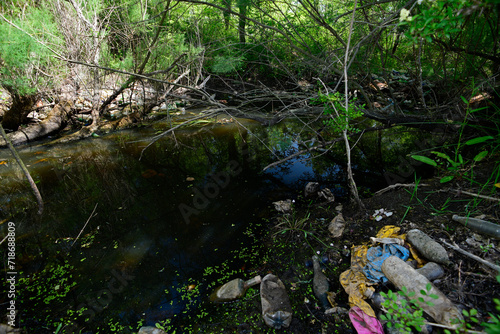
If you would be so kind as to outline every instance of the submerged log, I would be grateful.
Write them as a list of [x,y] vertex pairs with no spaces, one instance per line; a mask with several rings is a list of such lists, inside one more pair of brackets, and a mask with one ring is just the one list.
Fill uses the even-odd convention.
[[[55,132],[61,129],[65,122],[72,106],[72,102],[64,101],[56,105],[49,113],[46,119],[39,123],[28,125],[29,126],[9,134],[8,135],[13,145],[17,145],[36,140]],[[3,139],[0,143],[0,147],[6,146],[7,144]]]

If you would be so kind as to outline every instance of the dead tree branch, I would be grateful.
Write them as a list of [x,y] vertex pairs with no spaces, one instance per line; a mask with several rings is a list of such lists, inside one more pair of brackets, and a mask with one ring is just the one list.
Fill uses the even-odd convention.
[[43,200],[39,191],[36,184],[31,176],[29,171],[19,155],[17,151],[7,136],[3,127],[0,122],[0,132],[3,138],[7,143],[9,149],[17,162],[20,166],[23,172],[29,183],[34,194],[38,204],[38,210],[37,214],[40,215],[43,213],[44,205]]

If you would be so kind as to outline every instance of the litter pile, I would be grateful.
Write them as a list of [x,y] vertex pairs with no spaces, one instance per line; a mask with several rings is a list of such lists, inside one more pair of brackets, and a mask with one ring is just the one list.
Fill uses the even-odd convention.
[[[431,281],[443,276],[444,271],[440,265],[451,265],[447,252],[442,246],[420,230],[416,229],[410,231],[406,234],[399,234],[401,228],[393,226],[385,226],[377,234],[375,238],[371,238],[372,245],[358,245],[352,247],[351,258],[351,268],[340,275],[340,281],[349,297],[350,310],[349,316],[358,333],[385,333],[379,318],[387,319],[386,315],[378,318],[372,307],[366,300],[369,300],[380,309],[391,303],[384,303],[387,299],[375,290],[389,281],[398,289],[404,291],[407,296],[415,296],[415,309],[422,310],[442,327],[456,329],[463,319],[459,310],[442,292],[432,285]],[[404,310],[404,306],[409,304],[396,300],[400,305],[400,312],[410,312],[410,309]],[[398,315],[392,316],[393,322],[398,321]],[[392,328],[391,333],[400,333],[397,329]],[[405,328],[404,324],[400,324],[396,327]]]

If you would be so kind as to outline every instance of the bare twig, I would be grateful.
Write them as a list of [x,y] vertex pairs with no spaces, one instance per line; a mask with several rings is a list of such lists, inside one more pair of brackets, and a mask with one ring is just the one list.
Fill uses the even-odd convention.
[[[344,79],[345,85],[344,89],[345,97],[345,109],[346,113],[345,117],[348,125],[349,120],[348,118],[349,106],[348,75],[349,59],[350,47],[354,21],[355,13],[357,6],[357,0],[354,1],[354,6],[350,23],[349,31],[346,49],[345,53],[344,66]],[[347,125],[342,132],[346,148],[347,160],[347,171],[349,183],[349,186],[352,198],[356,201],[357,204],[360,209],[364,209],[364,205],[359,197],[357,187],[353,175],[351,165],[351,149],[347,132]],[[336,116],[339,116],[338,111]]]
[[98,203],[97,202],[92,212],[87,220],[85,224],[81,230],[76,238],[71,245],[70,248],[73,247],[73,246],[79,238],[82,233],[87,225],[89,223],[90,219],[94,217],[94,213],[98,205]]
[[139,160],[141,160],[143,155],[144,151],[148,148],[155,142],[163,137],[179,128],[188,124],[196,120],[211,117],[216,115],[222,111],[220,109],[216,109],[212,111],[212,112],[201,115],[202,116],[195,117],[178,125],[167,130],[158,135],[154,136],[148,140],[151,140],[149,144],[144,148],[142,149],[141,154]]
[[[159,37],[160,33],[164,26],[164,22],[168,13],[171,1],[169,0],[165,6],[158,28],[154,37],[147,50],[148,50],[144,59],[137,72],[138,74],[142,74],[150,58],[153,48],[157,41]],[[121,92],[129,87],[137,78],[136,76],[131,76],[125,83],[121,85],[121,87],[108,97],[101,106],[99,112],[102,113],[105,107],[111,103]]]
[[396,183],[397,184],[389,185],[389,186],[378,191],[374,193],[374,196],[380,195],[386,192],[396,188],[407,187],[412,188],[418,186],[429,186],[429,184],[418,184],[412,183],[408,184]]
[[447,243],[444,239],[440,238],[441,242],[446,245],[446,246],[475,260],[479,262],[484,265],[485,265],[498,272],[500,272],[500,266],[494,264],[481,258],[462,249],[455,243],[451,244]]
[[335,143],[344,140],[341,138],[336,138],[336,139],[317,145],[313,147],[302,150],[290,155],[285,158],[270,164],[263,168],[263,172],[264,171],[270,168],[274,167],[287,161],[294,158],[294,157],[299,156],[305,153],[309,153],[310,152],[315,151],[321,148],[329,145],[333,145]]
[[6,239],[10,236],[7,234],[4,238],[4,240],[3,238],[1,242],[0,240],[0,245],[6,240],[8,240]]
[[456,193],[458,195],[464,194],[470,196],[476,197],[484,199],[491,201],[495,201],[500,202],[500,198],[492,197],[469,192],[461,190],[450,189],[449,191],[452,192]]

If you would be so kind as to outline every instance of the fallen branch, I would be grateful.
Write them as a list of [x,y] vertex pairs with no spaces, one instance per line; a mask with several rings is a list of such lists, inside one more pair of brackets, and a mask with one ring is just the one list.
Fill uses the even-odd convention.
[[440,241],[448,247],[473,259],[481,263],[482,264],[487,266],[496,271],[500,273],[500,266],[496,265],[481,258],[462,249],[457,245],[454,242],[453,245],[452,245],[448,243],[443,239],[441,237]]
[[413,183],[409,184],[395,183],[397,184],[389,185],[389,186],[378,191],[374,193],[374,196],[380,195],[386,192],[396,188],[405,187],[409,187],[411,188],[419,186],[430,186],[427,184],[419,184]]
[[491,196],[482,195],[465,191],[461,190],[450,189],[449,191],[452,192],[456,193],[458,195],[464,194],[467,195],[484,199],[491,201],[496,201],[500,202],[500,198],[490,197]]
[[[30,125],[15,132],[9,134],[8,137],[10,141],[13,145],[17,145],[32,141],[46,136],[60,129],[63,125],[70,111],[71,103],[67,102],[61,102],[54,107],[43,121],[39,123]],[[8,145],[7,141],[0,142],[0,147]]]
[[[425,322],[425,324],[432,325],[430,326],[436,327],[453,330],[456,330],[456,328],[436,323],[429,322]],[[477,331],[468,329],[467,332],[467,333],[478,334],[486,334],[486,332],[482,331]]]
[[12,154],[17,162],[20,166],[31,187],[34,194],[36,198],[39,208],[37,213],[40,215],[43,213],[44,205],[43,200],[39,191],[32,177],[31,176],[29,171],[19,155],[17,151],[10,140],[7,136],[3,127],[0,122],[0,131],[1,135],[7,144]]

